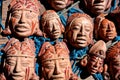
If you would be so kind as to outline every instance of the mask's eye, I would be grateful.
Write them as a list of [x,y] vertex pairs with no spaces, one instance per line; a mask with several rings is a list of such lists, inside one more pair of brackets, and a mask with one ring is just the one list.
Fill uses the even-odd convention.
[[29,63],[27,63],[23,62],[22,64],[21,62],[22,66],[26,67],[29,66]]
[[64,60],[64,58],[61,59]]
[[32,11],[33,10],[30,10],[30,14]]
[[53,60],[49,60],[43,63],[43,65],[44,67],[49,69],[53,69],[55,65]]
[[26,55],[25,58],[28,58]]
[[14,66],[16,63],[16,58],[14,57],[9,57],[6,59],[6,63],[9,65]]
[[13,66],[16,64],[14,61],[7,61],[7,64]]

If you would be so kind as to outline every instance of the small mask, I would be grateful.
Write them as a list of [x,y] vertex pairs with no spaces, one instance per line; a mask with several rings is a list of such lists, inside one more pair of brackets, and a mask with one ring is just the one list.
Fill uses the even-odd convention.
[[87,63],[88,72],[91,74],[93,74],[98,73],[103,71],[99,71],[103,69],[104,60],[106,56],[106,49],[107,51],[106,45],[104,41],[100,40],[101,41],[97,41],[90,49],[88,55],[88,65]]
[[68,18],[67,25],[65,33],[65,37],[70,44],[71,45],[76,48],[80,48],[78,49],[86,47],[91,44],[92,44],[92,40],[93,30],[93,23],[91,17],[86,14],[75,13],[73,14]]

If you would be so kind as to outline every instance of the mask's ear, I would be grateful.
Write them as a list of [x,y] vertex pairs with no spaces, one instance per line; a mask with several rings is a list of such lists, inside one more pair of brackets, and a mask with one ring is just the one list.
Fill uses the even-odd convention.
[[107,72],[108,70],[108,65],[106,64],[104,64],[103,69],[103,73]]
[[3,36],[7,36],[11,34],[11,30],[9,28],[5,28],[2,32],[1,35]]
[[1,33],[2,36],[7,36],[11,34],[11,31],[9,25],[10,19],[11,13],[10,15],[11,11],[11,7],[16,3],[16,0],[11,0],[11,1],[8,7],[7,15],[5,23],[5,28]]
[[37,27],[35,33],[33,33],[37,36],[43,36],[43,34],[41,30],[40,31],[39,27]]
[[61,33],[64,33],[65,29],[63,24],[62,24],[61,20],[57,18],[57,22],[58,21],[60,25]]
[[83,57],[83,58],[80,62],[80,66],[81,64],[84,68],[87,64],[88,60],[87,61],[87,56]]
[[7,16],[5,24],[5,29],[3,30],[1,34],[3,35],[1,36],[7,36],[11,34],[11,31],[9,25],[9,21],[10,15],[10,11],[8,9],[7,14]]
[[4,69],[5,65],[6,59],[4,57],[3,66]]
[[103,66],[100,67],[98,72],[101,73],[103,72]]

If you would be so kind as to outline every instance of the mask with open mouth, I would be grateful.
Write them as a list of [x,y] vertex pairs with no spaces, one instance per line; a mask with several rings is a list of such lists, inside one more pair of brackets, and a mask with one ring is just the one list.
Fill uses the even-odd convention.
[[2,34],[4,35],[8,35],[12,34],[15,37],[19,38],[23,38],[33,35],[42,36],[42,33],[39,28],[39,18],[38,18],[40,13],[39,8],[40,10],[40,5],[38,1],[36,0],[12,0],[9,5],[8,9],[8,13],[6,21],[5,30],[3,30]]

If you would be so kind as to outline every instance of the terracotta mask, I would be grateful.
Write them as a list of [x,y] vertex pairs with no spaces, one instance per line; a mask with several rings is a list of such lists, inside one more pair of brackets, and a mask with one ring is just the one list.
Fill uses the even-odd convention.
[[42,73],[45,80],[69,80],[70,78],[71,71],[71,67],[69,57],[69,52],[65,43],[61,42],[54,45],[54,46],[49,43],[50,42],[45,42],[47,43],[44,43],[40,51],[39,56],[39,60],[41,60],[42,66]]
[[70,44],[76,48],[83,48],[88,46],[92,41],[93,27],[92,19],[88,16],[89,15],[76,13],[72,15],[68,18],[68,25],[66,29],[66,35],[65,35],[67,38],[68,42],[70,42]]
[[66,7],[69,0],[47,0],[51,7],[56,10],[61,10],[65,8]]
[[42,22],[41,20],[42,25],[42,29],[46,36],[47,37],[51,38],[52,39],[58,39],[64,31],[64,29],[63,24],[62,24],[60,19],[56,12],[52,10],[47,10],[47,11],[43,13],[42,18]]
[[120,42],[116,43],[115,45],[108,49],[107,54],[108,54],[107,57],[108,71],[110,75],[111,80],[120,80]]
[[90,12],[96,15],[98,15],[105,12],[107,10],[111,7],[111,4],[112,0],[85,0],[86,6],[86,8],[88,8]]
[[3,49],[3,50],[5,53],[4,68],[3,66],[4,70],[4,74],[7,80],[32,80],[30,79],[34,80],[38,80],[40,79],[36,76],[35,69],[35,50],[34,43],[31,39],[27,39],[27,38],[22,42],[19,41],[19,40],[12,38],[11,38],[9,42],[7,44]]
[[[36,0],[12,0],[9,6],[9,14],[8,19],[10,15],[11,13],[11,15],[10,19],[6,20],[8,21],[5,23],[9,22],[8,25],[9,23],[9,28],[7,25],[6,28],[7,29],[11,28],[9,29],[11,30],[8,30],[10,35],[11,32],[13,36],[14,35],[15,37],[22,38],[27,37],[34,34],[37,35],[41,36],[40,35],[42,34],[39,28],[39,9],[40,5],[38,5],[38,1]],[[7,33],[4,31],[5,34],[8,34],[8,31]]]
[[97,73],[102,72],[103,68],[104,60],[106,56],[106,48],[107,50],[105,42],[101,40],[99,41],[97,41],[90,49],[88,55],[88,64],[87,65],[88,71],[90,74],[94,74]]
[[113,22],[108,20],[109,19],[103,19],[100,24],[99,30],[98,33],[98,37],[103,40],[105,41],[109,41],[114,39],[117,35],[116,29],[114,23]]

